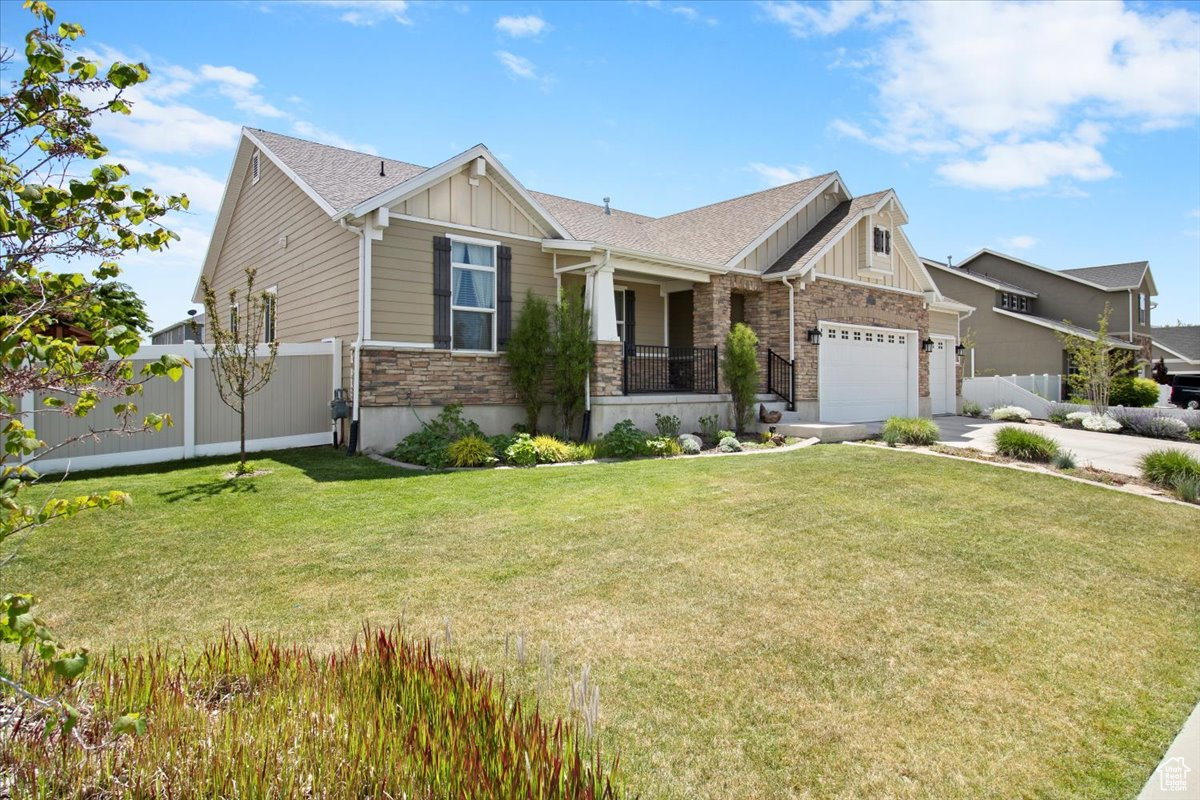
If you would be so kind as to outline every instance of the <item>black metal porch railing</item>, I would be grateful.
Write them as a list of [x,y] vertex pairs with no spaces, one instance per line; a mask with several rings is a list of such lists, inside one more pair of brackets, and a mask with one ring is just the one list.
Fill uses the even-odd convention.
[[703,348],[644,345],[634,345],[625,349],[623,361],[623,390],[625,394],[664,393],[700,393],[715,394],[717,390],[717,350],[716,346]]
[[794,386],[794,361],[786,359],[771,349],[768,349],[767,358],[767,384],[768,392],[776,395],[786,401],[788,411],[795,411]]

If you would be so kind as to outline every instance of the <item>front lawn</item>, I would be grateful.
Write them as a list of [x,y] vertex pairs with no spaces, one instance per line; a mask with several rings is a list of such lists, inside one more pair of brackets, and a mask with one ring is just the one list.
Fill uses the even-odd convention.
[[[188,647],[232,624],[325,646],[348,641],[364,621],[403,622],[410,633],[444,638],[449,625],[455,653],[499,672],[555,712],[566,712],[567,686],[587,663],[600,690],[600,728],[605,752],[619,750],[625,783],[644,797],[1132,797],[1145,781],[1200,693],[1200,512],[1044,476],[943,459],[906,457],[867,448],[823,446],[781,455],[446,474],[415,474],[321,450],[279,452],[256,460],[270,475],[225,482],[226,459],[129,470],[73,481],[70,489],[123,488],[133,492],[135,505],[38,532],[4,574],[4,583],[45,596],[43,610],[64,640],[98,649],[157,640]],[[516,635],[527,641],[525,666],[515,663]]]

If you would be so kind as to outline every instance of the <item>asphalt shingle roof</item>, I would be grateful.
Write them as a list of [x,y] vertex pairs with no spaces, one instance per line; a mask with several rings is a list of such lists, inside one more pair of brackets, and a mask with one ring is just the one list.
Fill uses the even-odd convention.
[[843,202],[828,214],[767,270],[765,274],[777,274],[791,270],[804,268],[823,247],[838,237],[860,212],[877,204],[890,190],[885,190]]
[[[613,209],[609,213],[600,205],[533,191],[529,194],[576,239],[685,260],[721,265],[726,263],[834,174],[828,173],[781,186],[659,218]],[[247,129],[339,213],[427,171],[426,167],[299,139],[259,129]],[[385,177],[379,176],[381,160],[384,164]]]
[[1095,283],[1108,288],[1122,288],[1139,287],[1149,263],[1144,261],[1117,264],[1065,269],[1061,272]]
[[935,260],[923,257],[922,261],[948,271],[953,274],[957,274],[982,279],[997,287],[1018,292],[1030,297],[1038,298],[1037,292],[997,278],[986,273],[952,266]]
[[[1093,340],[1097,339],[1097,332],[1091,329],[1066,322],[1062,320],[1056,320],[1027,313],[1015,312],[1005,309],[996,308],[995,310],[1009,314],[1013,318],[1022,319],[1034,324],[1040,324],[1051,327],[1056,327],[1064,329],[1075,335],[1089,338]],[[1105,340],[1112,346],[1128,349],[1132,347],[1130,342],[1115,337],[1109,336]]]
[[1154,342],[1166,347],[1184,356],[1190,360],[1200,360],[1200,325],[1190,326],[1152,326],[1152,338]]

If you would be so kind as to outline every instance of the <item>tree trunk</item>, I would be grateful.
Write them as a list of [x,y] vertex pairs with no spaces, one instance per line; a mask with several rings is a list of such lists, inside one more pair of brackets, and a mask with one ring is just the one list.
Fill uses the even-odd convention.
[[245,429],[245,423],[244,402],[239,411],[240,445],[240,460],[238,470],[239,474],[246,471]]

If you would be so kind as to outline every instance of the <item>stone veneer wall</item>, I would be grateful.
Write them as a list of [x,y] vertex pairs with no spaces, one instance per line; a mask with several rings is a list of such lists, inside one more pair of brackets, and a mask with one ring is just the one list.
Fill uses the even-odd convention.
[[363,349],[361,371],[361,394],[363,406],[387,406],[412,404],[419,406],[441,406],[449,403],[474,404],[515,404],[519,402],[511,383],[510,368],[503,356],[491,356],[456,354],[442,350],[372,349]]
[[592,397],[602,397],[619,396],[623,394],[623,344],[619,342],[597,342],[596,347],[591,387]]

